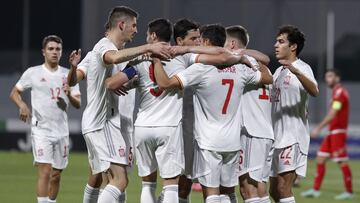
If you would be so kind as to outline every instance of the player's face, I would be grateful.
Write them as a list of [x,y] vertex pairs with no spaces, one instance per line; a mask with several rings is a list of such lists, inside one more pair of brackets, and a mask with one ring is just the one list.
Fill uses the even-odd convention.
[[325,75],[325,81],[328,86],[328,87],[332,88],[336,85],[339,80],[339,79],[335,73],[333,72],[327,72]]
[[48,42],[46,45],[46,47],[41,51],[43,51],[43,55],[45,59],[46,62],[52,64],[58,64],[60,60],[62,53],[62,44],[52,41]]
[[287,36],[286,32],[285,34],[279,34],[281,35],[277,36],[275,46],[274,44],[275,50],[275,55],[278,60],[285,59],[289,59],[292,53],[293,45],[290,45],[290,43],[287,37]]
[[124,21],[123,36],[125,38],[126,42],[130,42],[133,39],[137,32],[137,19],[135,17],[131,17]]
[[179,45],[184,46],[199,46],[200,44],[200,32],[197,28],[197,30],[190,30],[188,31],[186,36],[185,37]]

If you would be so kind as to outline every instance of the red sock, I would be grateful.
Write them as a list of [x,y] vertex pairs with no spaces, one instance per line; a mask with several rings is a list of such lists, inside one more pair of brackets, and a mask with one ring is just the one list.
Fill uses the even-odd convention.
[[347,192],[351,193],[353,192],[352,187],[352,176],[351,171],[349,165],[345,164],[346,165],[342,165],[341,168],[343,175],[343,179],[345,187]]
[[323,178],[325,174],[325,164],[317,164],[317,171],[315,176],[313,189],[318,191],[320,189]]

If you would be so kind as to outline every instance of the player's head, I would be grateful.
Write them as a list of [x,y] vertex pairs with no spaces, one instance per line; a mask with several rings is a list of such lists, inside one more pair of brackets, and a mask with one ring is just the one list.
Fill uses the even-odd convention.
[[241,49],[246,48],[246,47],[249,42],[249,35],[246,29],[243,27],[239,25],[233,25],[235,26],[230,26],[226,28],[226,41],[224,47],[231,50]]
[[124,6],[117,6],[119,7],[114,7],[110,12],[108,16],[108,19],[105,25],[105,29],[107,34],[108,34],[113,31],[117,32],[121,34],[121,37],[124,42],[128,42],[131,41],[137,32],[137,19],[138,13],[132,9],[128,7]]
[[61,38],[55,35],[49,35],[44,38],[42,42],[42,51],[45,61],[46,62],[53,65],[58,65],[59,62],[62,54],[62,46],[63,42]]
[[336,69],[328,69],[325,74],[325,81],[327,85],[331,88],[335,87],[334,86],[340,82],[341,78],[341,76],[340,72]]
[[180,46],[196,46],[200,45],[200,37],[199,24],[196,23],[188,19],[184,18],[177,21],[174,25],[174,29],[173,37],[176,44]]
[[172,33],[172,25],[170,21],[166,19],[160,18],[152,21],[148,24],[147,37],[147,43],[162,42],[170,42],[171,37]]
[[226,40],[226,35],[225,28],[222,26],[218,24],[209,24],[211,25],[207,25],[203,26],[200,30],[201,38],[201,44],[204,46],[216,46],[223,47]]
[[286,59],[290,57],[291,56],[298,56],[302,50],[304,46],[305,38],[304,34],[297,28],[294,26],[290,25],[286,25],[282,27],[281,26],[277,35],[276,42],[274,46],[275,48],[275,54],[277,59]]

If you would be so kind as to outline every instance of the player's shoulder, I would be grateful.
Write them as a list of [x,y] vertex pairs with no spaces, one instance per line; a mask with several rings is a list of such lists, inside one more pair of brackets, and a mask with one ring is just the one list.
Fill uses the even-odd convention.
[[59,68],[59,72],[64,73],[68,73],[69,71],[70,70],[66,67],[61,66],[57,67]]
[[293,65],[297,66],[295,67],[298,68],[305,70],[311,70],[311,66],[299,58],[297,60],[293,62]]
[[37,65],[28,67],[25,71],[26,72],[34,73],[44,71],[43,64],[39,65]]

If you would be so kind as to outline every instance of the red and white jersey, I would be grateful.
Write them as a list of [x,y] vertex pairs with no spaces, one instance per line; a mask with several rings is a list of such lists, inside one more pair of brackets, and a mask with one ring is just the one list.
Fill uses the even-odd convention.
[[[272,126],[271,111],[271,105],[270,98],[269,85],[247,84],[244,88],[243,94],[241,100],[240,106],[241,114],[241,121],[242,127],[246,128],[247,132],[254,137],[270,139],[274,140],[274,135]],[[253,57],[246,56],[251,63],[256,69],[260,66]]]
[[107,51],[114,50],[118,50],[114,44],[107,38],[102,38],[94,47],[92,51],[86,56],[78,66],[78,69],[82,71],[86,74],[87,90],[87,104],[85,109],[83,113],[82,122],[82,132],[83,134],[97,130],[102,129],[106,120],[111,120],[115,125],[120,126],[120,118],[118,108],[118,96],[105,88],[105,79],[112,75],[113,69],[116,65],[112,64],[105,64],[103,60],[104,55]]
[[342,133],[346,133],[347,127],[348,129],[349,109],[349,96],[348,91],[341,85],[339,84],[333,88],[332,97],[331,108],[336,108],[337,112],[336,116],[332,120],[329,125],[329,130],[330,132],[334,131],[335,134],[336,130],[342,130],[341,134]]
[[194,93],[194,109],[195,119],[194,136],[200,148],[215,151],[236,151],[240,149],[240,138],[239,140],[241,126],[240,123],[240,112],[239,108],[241,95],[246,84],[255,84],[259,82],[261,75],[259,71],[255,71],[242,64],[229,67],[222,70],[217,69],[215,66],[205,65],[197,63],[176,75],[184,88],[192,86]]
[[[309,146],[310,139],[308,119],[308,99],[309,95],[297,77],[286,68],[280,66],[273,75],[274,83],[271,91],[272,113],[272,119],[275,138],[274,147],[277,148],[283,148],[299,143],[300,149],[302,153],[307,154]],[[300,71],[310,80],[317,84],[310,66],[301,60],[299,58],[291,64]]]
[[[176,90],[161,90],[157,84],[154,75],[154,68],[151,62],[145,58],[142,62],[134,66],[134,67],[139,77],[139,84],[136,91],[139,93],[140,101],[139,111],[134,126],[145,126],[150,127],[163,126],[172,127],[178,126],[182,118],[183,96],[182,91]],[[178,56],[171,60],[163,62],[163,68],[169,77],[175,75],[186,68],[195,61],[196,55],[188,54],[182,56]]]
[[[43,65],[31,67],[25,71],[17,83],[15,87],[21,91],[28,89],[31,89],[32,119],[32,133],[38,135],[50,136],[57,137],[68,136],[69,134],[67,111],[69,104],[69,100],[64,91],[63,87],[67,82],[68,69],[58,66],[56,71],[52,72]],[[80,95],[79,87],[77,85],[71,89],[71,95]]]

